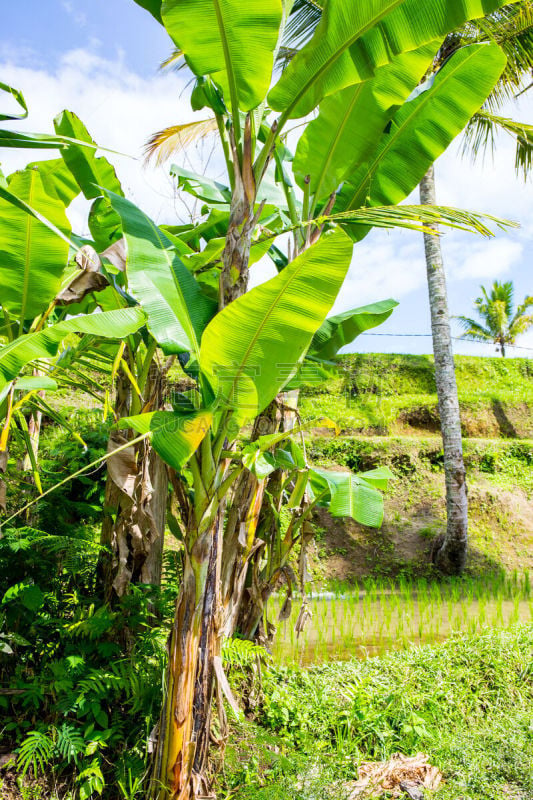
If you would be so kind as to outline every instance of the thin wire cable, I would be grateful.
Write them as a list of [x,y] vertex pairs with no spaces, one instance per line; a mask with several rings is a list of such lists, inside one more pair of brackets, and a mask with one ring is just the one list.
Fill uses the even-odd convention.
[[[366,332],[360,335],[366,336],[397,337],[426,338],[432,338],[432,334],[425,334],[387,333],[374,333]],[[464,343],[472,343],[492,347],[495,343],[478,341],[459,337],[451,336],[452,340]],[[516,345],[506,344],[506,347],[517,349],[530,351],[533,352],[533,347],[520,346]]]

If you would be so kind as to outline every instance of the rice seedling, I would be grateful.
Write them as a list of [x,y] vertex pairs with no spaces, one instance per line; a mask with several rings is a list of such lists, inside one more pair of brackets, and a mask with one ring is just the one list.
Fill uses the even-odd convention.
[[[429,582],[425,579],[409,580],[402,576],[397,583],[369,578],[350,586],[340,581],[335,582],[328,592],[311,594],[308,605],[313,616],[298,640],[293,629],[299,608],[296,602],[290,619],[279,626],[278,635],[273,648],[275,660],[279,662],[307,664],[318,663],[331,658],[342,659],[354,656],[361,657],[382,653],[389,649],[404,649],[410,645],[441,641],[453,633],[467,632],[473,635],[488,626],[502,629],[533,617],[533,601],[529,572],[510,575],[494,575],[483,579],[467,578],[449,579],[441,583]],[[284,597],[273,597],[272,612],[279,613]]]

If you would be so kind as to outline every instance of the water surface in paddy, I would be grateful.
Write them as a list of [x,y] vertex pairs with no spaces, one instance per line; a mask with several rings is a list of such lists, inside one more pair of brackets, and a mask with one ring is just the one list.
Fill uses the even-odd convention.
[[[283,622],[279,622],[273,648],[274,660],[279,663],[311,664],[329,660],[379,655],[387,651],[405,649],[409,646],[442,641],[455,633],[476,633],[487,627],[503,628],[518,622],[533,621],[533,594],[530,588],[529,575],[512,579],[495,578],[481,581],[465,580],[452,581],[445,584],[429,584],[424,581],[404,583],[399,587],[377,582],[366,582],[365,586],[349,590],[322,593],[308,598],[306,605],[311,615],[303,632],[298,638],[294,629],[301,607],[301,599],[294,600],[291,617]],[[284,601],[284,597],[276,597],[273,602],[271,618],[275,620]]]

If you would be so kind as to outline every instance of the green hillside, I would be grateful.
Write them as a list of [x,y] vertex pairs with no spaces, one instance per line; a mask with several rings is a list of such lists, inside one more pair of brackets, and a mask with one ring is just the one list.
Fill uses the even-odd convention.
[[[309,456],[317,464],[362,471],[386,463],[395,475],[385,500],[385,520],[381,531],[366,529],[351,520],[341,521],[321,512],[316,519],[319,535],[314,562],[316,578],[350,579],[366,575],[431,574],[430,556],[433,539],[445,529],[445,496],[442,449],[432,356],[360,354],[341,357],[342,374],[338,379],[305,388],[301,393],[300,408],[303,418],[331,417],[339,426],[342,434],[336,437],[329,428],[315,429],[309,441]],[[526,359],[457,357],[456,364],[464,437],[464,452],[469,492],[470,520],[470,551],[468,572],[480,574],[486,571],[533,569],[533,362]]]
[[[389,354],[354,354],[340,357],[339,362],[343,371],[338,379],[307,386],[302,392],[300,406],[303,417],[327,416],[335,420],[345,433],[362,433],[382,435],[397,433],[438,432],[439,428],[433,357]],[[504,437],[533,438],[533,361],[526,359],[511,359],[458,356],[456,360],[456,371],[464,434],[470,436],[493,438]]]

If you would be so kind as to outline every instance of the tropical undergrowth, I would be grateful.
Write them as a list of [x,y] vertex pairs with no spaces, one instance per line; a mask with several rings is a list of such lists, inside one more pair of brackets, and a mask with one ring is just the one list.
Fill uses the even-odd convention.
[[445,800],[499,800],[503,797],[533,798],[533,726],[530,719],[533,700],[533,627],[529,625],[453,639],[442,645],[424,647],[369,660],[331,663],[309,669],[273,667],[263,676],[264,701],[254,720],[236,727],[226,760],[226,772],[221,781],[222,797],[246,800],[314,800],[331,797],[343,800],[349,795],[351,781],[357,780],[357,767],[364,761],[385,760],[398,751],[411,756],[421,751],[443,772],[444,781],[436,796]]
[[[99,561],[103,551],[99,541],[106,472],[101,469],[83,474],[37,504],[17,528],[3,528],[0,548],[0,752],[11,761],[4,776],[16,772],[22,798],[32,785],[37,798],[74,797],[84,800],[105,796],[131,798],[138,796],[147,764],[150,735],[159,712],[168,631],[182,566],[178,550],[169,550],[165,555],[162,587],[131,586],[131,592],[111,609],[104,603],[99,575]],[[40,462],[43,490],[105,453],[108,428],[93,412],[78,412],[72,420],[74,434],[53,427],[42,429]],[[22,476],[16,446],[12,450],[8,473],[8,502],[18,508],[35,491],[27,472]],[[2,789],[9,798],[8,776]]]

